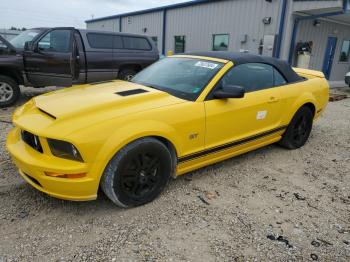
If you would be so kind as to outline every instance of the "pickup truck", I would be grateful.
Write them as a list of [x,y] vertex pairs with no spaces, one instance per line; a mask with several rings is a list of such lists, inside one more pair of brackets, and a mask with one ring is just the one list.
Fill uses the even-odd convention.
[[58,28],[36,28],[25,31],[9,41],[0,36],[0,107],[7,107],[16,103],[20,96],[20,90],[19,85],[28,86],[39,88],[49,86],[69,87],[75,84],[91,83],[117,79],[130,80],[136,73],[159,59],[159,53],[155,43],[151,38],[143,35],[96,31],[62,27]]

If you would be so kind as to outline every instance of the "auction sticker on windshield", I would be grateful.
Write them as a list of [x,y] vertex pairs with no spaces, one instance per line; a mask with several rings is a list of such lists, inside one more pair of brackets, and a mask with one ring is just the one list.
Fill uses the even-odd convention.
[[198,61],[195,65],[195,66],[200,67],[207,68],[212,70],[218,67],[218,64],[214,63],[206,62],[202,61]]

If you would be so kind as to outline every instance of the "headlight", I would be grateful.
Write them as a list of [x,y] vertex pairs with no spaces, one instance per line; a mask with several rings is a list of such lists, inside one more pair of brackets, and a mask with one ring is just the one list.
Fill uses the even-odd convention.
[[52,139],[47,139],[49,146],[51,151],[54,156],[66,159],[82,162],[84,162],[79,152],[76,147],[72,144],[68,142]]

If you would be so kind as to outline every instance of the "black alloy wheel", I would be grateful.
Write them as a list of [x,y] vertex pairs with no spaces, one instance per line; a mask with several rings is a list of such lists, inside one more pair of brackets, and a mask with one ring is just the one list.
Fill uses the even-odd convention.
[[101,180],[101,188],[110,199],[117,205],[124,208],[129,207],[142,205],[152,201],[161,194],[174,171],[174,160],[168,148],[163,143],[156,139],[152,138],[142,138],[129,144],[119,151],[112,159],[107,166]]
[[121,171],[120,178],[121,188],[124,193],[129,197],[134,199],[143,198],[147,197],[150,193],[152,193],[159,183],[161,174],[160,175],[161,167],[160,158],[155,154],[151,154],[153,153],[145,151],[143,152],[138,152],[127,160]]
[[279,144],[289,149],[296,149],[302,147],[307,141],[310,135],[312,129],[313,121],[313,114],[310,108],[303,106],[297,111],[289,125],[286,131],[282,137],[282,139]]

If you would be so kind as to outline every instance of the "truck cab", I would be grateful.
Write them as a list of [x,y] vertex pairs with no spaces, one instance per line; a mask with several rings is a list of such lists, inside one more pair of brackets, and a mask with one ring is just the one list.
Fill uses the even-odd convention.
[[142,35],[127,34],[77,29],[69,27],[59,27],[55,28],[36,28],[28,30],[8,41],[0,37],[0,107],[12,106],[18,99],[20,95],[19,85],[28,86],[39,88],[49,86],[67,87],[77,84],[90,83],[117,79],[130,80],[136,73],[159,59],[159,55],[156,45],[149,37]]

